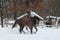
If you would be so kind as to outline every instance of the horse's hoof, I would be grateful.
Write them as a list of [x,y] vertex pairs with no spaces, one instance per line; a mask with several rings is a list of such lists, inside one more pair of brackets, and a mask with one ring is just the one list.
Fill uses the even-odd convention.
[[53,26],[48,26],[51,27]]
[[48,27],[50,26],[45,26]]
[[36,32],[33,33],[36,34]]
[[22,32],[19,33],[22,34]]
[[31,34],[33,34],[32,32]]
[[22,33],[27,34],[25,32]]
[[13,30],[13,27],[12,28]]

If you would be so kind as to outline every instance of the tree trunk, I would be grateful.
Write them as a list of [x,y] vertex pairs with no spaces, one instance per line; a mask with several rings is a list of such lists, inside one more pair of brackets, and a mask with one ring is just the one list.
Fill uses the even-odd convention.
[[14,16],[14,20],[18,19],[17,18],[17,13],[15,11]]
[[1,24],[3,28],[3,15],[1,11]]
[[1,0],[1,24],[3,28],[3,12],[2,14],[3,6],[3,0]]

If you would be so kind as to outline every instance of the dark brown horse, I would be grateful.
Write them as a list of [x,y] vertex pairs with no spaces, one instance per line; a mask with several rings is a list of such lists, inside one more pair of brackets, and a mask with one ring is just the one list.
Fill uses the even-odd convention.
[[25,16],[25,17],[18,19],[17,19],[12,27],[13,29],[17,23],[18,24],[19,24],[20,27],[19,32],[21,33],[23,31],[25,33],[23,30],[23,29],[25,26],[26,24],[28,26],[31,31],[32,34],[32,28],[34,27],[36,30],[37,33],[36,23],[38,23],[40,19],[41,18],[39,18],[36,16],[27,18],[29,17]]

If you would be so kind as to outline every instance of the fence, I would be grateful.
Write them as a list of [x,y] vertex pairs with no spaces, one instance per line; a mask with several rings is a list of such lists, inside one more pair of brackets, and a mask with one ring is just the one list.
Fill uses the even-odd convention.
[[[39,22],[39,26],[43,27],[41,28],[48,26],[52,26],[56,27],[60,26],[60,21],[59,23],[60,20],[56,21],[52,21],[52,25],[47,25],[43,22],[46,22],[48,20],[44,20]],[[9,26],[7,25],[13,25],[15,21],[16,20],[10,19],[5,18],[4,20],[3,18],[3,25]],[[0,26],[1,24],[1,18],[0,20]]]

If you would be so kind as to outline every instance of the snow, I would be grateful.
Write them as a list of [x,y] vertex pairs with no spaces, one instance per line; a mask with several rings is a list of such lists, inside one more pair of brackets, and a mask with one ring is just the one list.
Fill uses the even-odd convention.
[[[54,28],[56,27],[48,28],[44,26],[42,29],[41,26],[38,26],[38,31],[35,35],[35,33],[31,34],[29,32],[31,31],[27,31],[26,34],[22,33],[21,35],[18,30],[19,29],[19,26],[17,24],[18,27],[17,27],[13,29],[11,29],[12,25],[9,25],[7,28],[6,26],[3,28],[2,29],[0,24],[0,40],[60,40],[60,28]],[[25,29],[24,30],[25,32]],[[34,29],[33,30],[34,32]]]
[[[37,12],[30,11],[31,13],[31,17],[37,16],[38,17],[43,20],[43,18],[37,14],[35,13]],[[23,15],[18,17],[17,19],[19,19],[27,15],[27,13],[26,13]]]
[[57,18],[54,16],[48,16],[45,18]]
[[14,21],[8,21],[8,23],[14,23],[16,21],[12,20]]
[[31,11],[31,15],[33,18],[34,15],[38,17],[43,20],[43,18],[37,14],[36,13],[36,12]]
[[57,17],[58,22],[60,19],[60,17]]
[[56,17],[59,22],[60,17],[52,16],[48,16],[45,18],[55,18],[56,20]]
[[27,15],[27,13],[26,13],[23,15],[18,17],[17,19],[19,19]]

